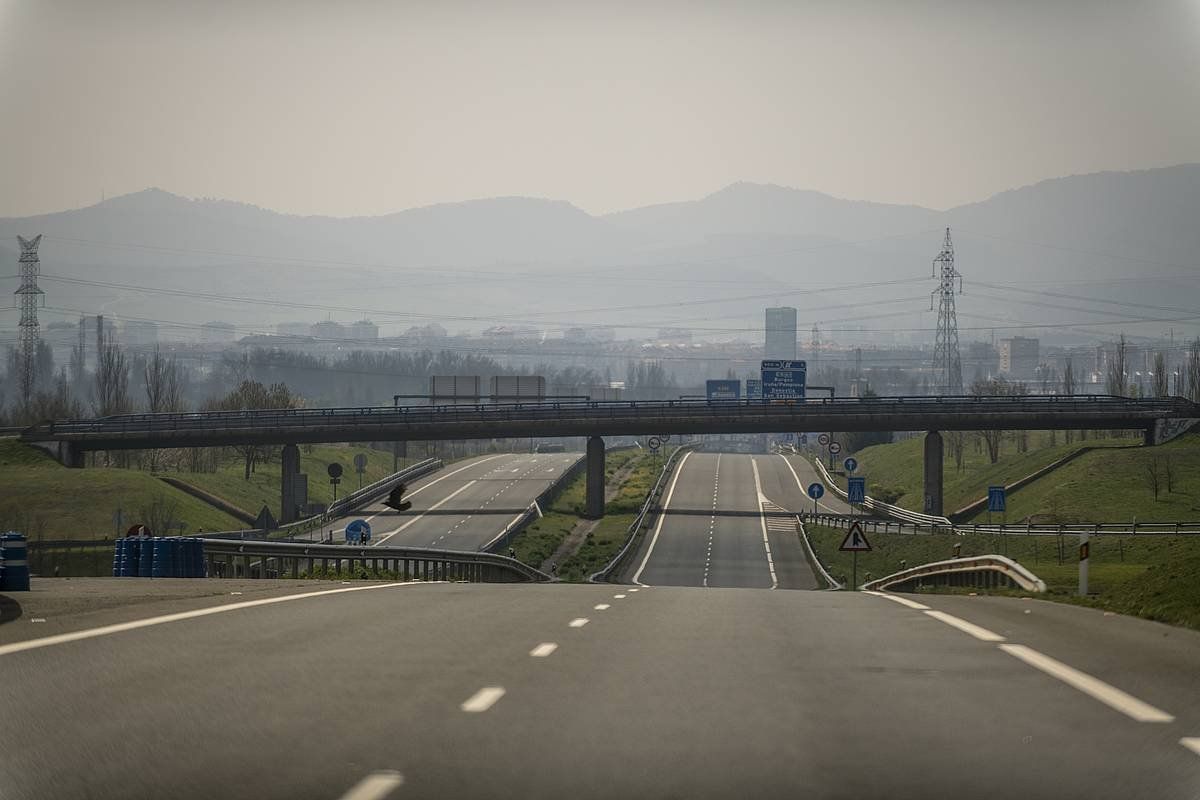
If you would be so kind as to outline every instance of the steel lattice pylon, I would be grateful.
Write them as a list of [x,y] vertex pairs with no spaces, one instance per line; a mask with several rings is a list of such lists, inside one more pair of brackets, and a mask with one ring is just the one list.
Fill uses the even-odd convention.
[[37,313],[39,298],[43,293],[37,285],[40,266],[37,250],[42,238],[40,234],[30,239],[17,236],[21,249],[21,254],[19,259],[21,284],[16,291],[21,314],[19,325],[19,348],[17,356],[21,397],[27,407],[31,401],[36,381],[36,359],[40,334]]
[[939,388],[943,394],[963,395],[963,387],[955,302],[955,279],[958,278],[960,294],[962,277],[955,267],[954,251],[949,228],[946,228],[945,238],[940,252],[933,261],[934,277],[939,278],[939,286],[931,295],[931,311],[934,296],[938,297],[938,326],[936,336],[933,366],[939,381]]

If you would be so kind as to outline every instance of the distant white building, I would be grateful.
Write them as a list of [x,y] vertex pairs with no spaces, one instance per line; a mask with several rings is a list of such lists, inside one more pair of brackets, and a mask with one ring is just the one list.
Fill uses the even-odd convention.
[[296,336],[307,337],[311,335],[312,323],[304,322],[284,322],[278,323],[275,327],[276,333],[281,336]]
[[310,330],[313,337],[322,340],[344,340],[349,336],[346,327],[336,322],[327,320],[316,323],[311,326]]
[[1039,362],[1040,343],[1038,339],[1022,337],[1001,340],[999,344],[999,371],[1008,377],[1019,380],[1027,380],[1033,378]]
[[350,338],[357,341],[378,339],[379,335],[379,330],[377,325],[367,319],[362,319],[352,324],[349,329]]

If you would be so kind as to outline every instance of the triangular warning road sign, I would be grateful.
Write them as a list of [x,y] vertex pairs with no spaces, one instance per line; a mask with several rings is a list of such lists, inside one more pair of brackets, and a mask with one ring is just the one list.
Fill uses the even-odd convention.
[[844,551],[870,551],[872,549],[863,532],[860,523],[856,521],[851,524],[846,536],[842,542],[839,550]]

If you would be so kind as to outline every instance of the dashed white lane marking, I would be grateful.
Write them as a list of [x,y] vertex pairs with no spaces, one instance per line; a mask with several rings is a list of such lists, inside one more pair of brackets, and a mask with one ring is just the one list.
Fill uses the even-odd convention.
[[941,611],[925,610],[924,613],[929,616],[983,641],[992,642],[1000,642],[1005,641],[1005,637],[962,619]]
[[762,503],[767,500],[762,491],[760,477],[756,460],[752,457],[751,462],[760,512],[759,516],[762,530],[762,537],[771,583],[770,589],[777,589],[778,583],[768,537],[768,529],[765,515],[762,510]]
[[677,467],[658,518],[655,529],[646,553],[633,578],[633,583],[641,585],[640,578],[653,552],[664,522],[673,494],[686,461],[694,451],[688,451],[680,461]]
[[718,452],[714,478],[714,488],[712,506],[712,513],[710,517],[710,524],[702,583],[702,587],[708,588],[709,575],[711,568],[711,553],[713,546],[715,533],[716,515],[718,503],[718,494],[721,459],[721,454]]
[[1134,697],[1102,681],[1028,647],[1016,644],[1002,644],[1000,649],[1055,678],[1081,691],[1099,701],[1139,722],[1170,722],[1174,720],[1173,716]]
[[614,595],[614,599],[625,599],[626,595],[622,593],[623,594],[618,594]]
[[461,704],[461,708],[464,712],[473,713],[480,713],[486,711],[494,705],[505,693],[505,689],[501,687],[483,687],[470,698]]
[[580,628],[587,624],[590,621],[586,618],[575,618],[569,622],[569,627],[576,628]]
[[[439,477],[415,489],[407,494],[405,498],[410,499],[426,489],[431,487],[442,481],[473,467],[477,466],[488,461],[503,457],[506,454],[498,454],[475,460],[467,465]],[[368,522],[374,519],[384,512],[382,510],[365,518]],[[340,530],[344,531],[344,527]]]
[[1197,755],[1200,755],[1200,737],[1184,737],[1179,740],[1180,744]]
[[529,654],[531,657],[542,658],[549,656],[557,649],[558,645],[555,643],[541,643],[531,650]]
[[105,636],[126,631],[232,611],[320,596],[387,588],[421,585],[417,582],[376,584],[309,592],[233,603],[137,620],[14,643],[0,645],[0,656],[93,638]]
[[639,589],[637,588],[631,588],[627,590],[627,591],[631,593],[635,593],[639,591]]
[[610,608],[610,604],[598,604],[594,606],[594,610],[602,611]]
[[370,774],[364,778],[341,797],[340,800],[381,800],[403,783],[403,776],[397,771],[380,771]]
[[436,503],[432,505],[425,511],[417,515],[399,527],[383,536],[376,544],[376,546],[382,545],[387,540],[419,521],[430,511],[436,510],[462,492],[477,482],[477,480],[471,480]]
[[881,597],[913,609],[920,610],[929,610],[929,607],[920,603],[904,598],[889,594],[872,591],[867,591],[863,593],[874,596]]

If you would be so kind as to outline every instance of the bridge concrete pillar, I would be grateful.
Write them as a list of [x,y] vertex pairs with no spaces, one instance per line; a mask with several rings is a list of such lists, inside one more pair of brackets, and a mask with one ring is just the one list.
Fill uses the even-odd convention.
[[281,460],[281,506],[280,523],[289,523],[297,520],[299,501],[297,497],[295,476],[300,474],[300,453],[298,447],[292,443],[282,447]]
[[588,440],[586,450],[586,491],[585,516],[597,520],[603,516],[605,501],[605,447],[603,439],[599,436],[591,436]]
[[939,431],[929,431],[926,435],[924,442],[924,514],[943,516],[943,442]]

